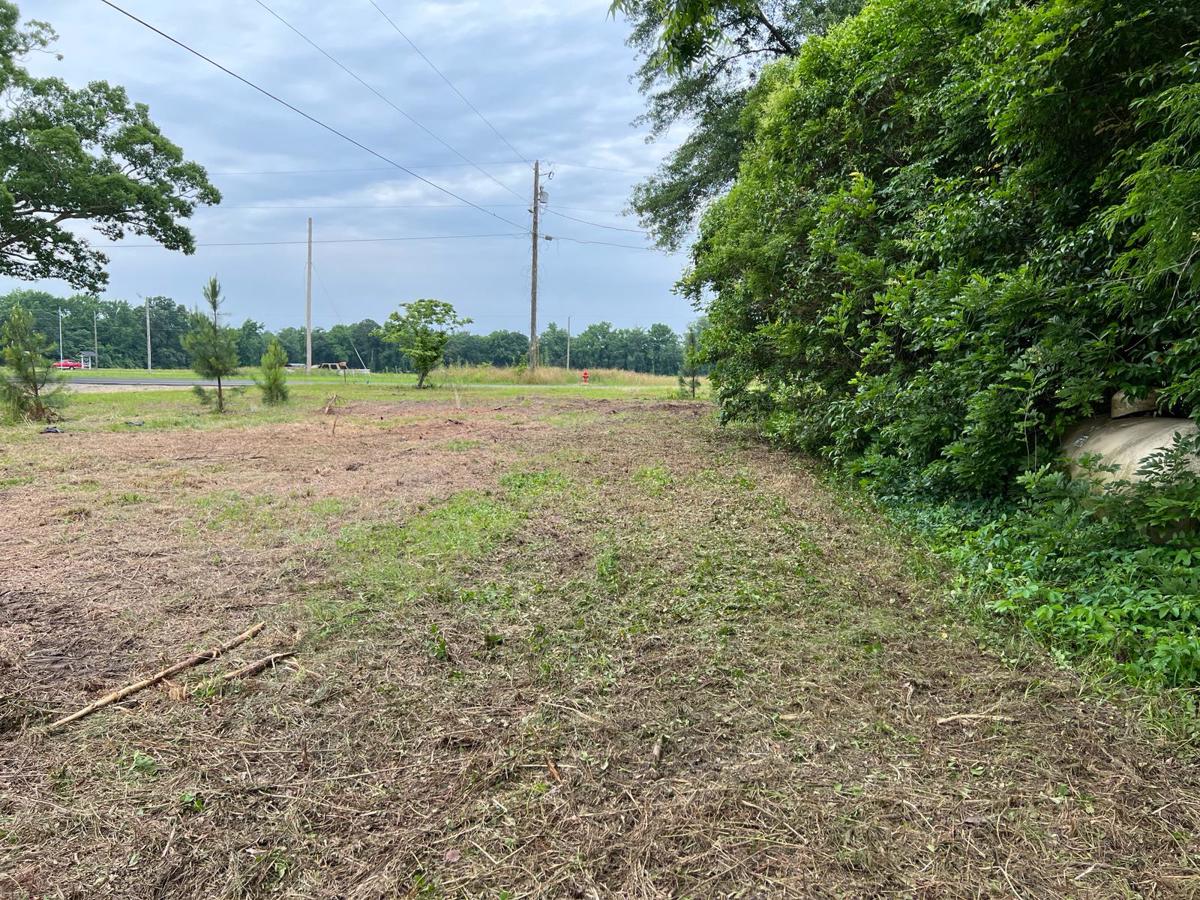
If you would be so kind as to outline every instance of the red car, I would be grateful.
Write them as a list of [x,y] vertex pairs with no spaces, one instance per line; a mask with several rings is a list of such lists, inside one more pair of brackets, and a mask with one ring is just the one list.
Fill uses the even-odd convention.
[[53,363],[53,368],[66,369],[82,369],[83,367],[81,362],[69,359],[65,359],[58,362]]

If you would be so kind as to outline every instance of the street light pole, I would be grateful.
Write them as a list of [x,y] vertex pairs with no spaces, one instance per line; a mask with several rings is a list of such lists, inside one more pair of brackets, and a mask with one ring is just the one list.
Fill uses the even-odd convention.
[[60,306],[58,309],[58,330],[59,334],[60,364],[64,361],[63,339],[62,324],[63,312]]

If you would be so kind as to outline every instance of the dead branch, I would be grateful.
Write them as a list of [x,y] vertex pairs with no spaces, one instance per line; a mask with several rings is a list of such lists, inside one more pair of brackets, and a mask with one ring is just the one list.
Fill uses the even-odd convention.
[[287,651],[269,655],[239,668],[226,673],[220,677],[227,682],[254,675],[269,667],[274,668],[277,662],[295,655],[295,651]]
[[79,710],[50,724],[46,730],[54,731],[70,723],[76,721],[191,667],[213,660],[258,634],[264,627],[264,623],[259,622],[226,643],[205,651],[193,655],[140,681],[130,684],[110,693]]
[[940,726],[958,721],[977,721],[982,720],[1006,722],[1011,722],[1015,720],[1009,716],[981,713],[962,713],[938,719],[936,724]]

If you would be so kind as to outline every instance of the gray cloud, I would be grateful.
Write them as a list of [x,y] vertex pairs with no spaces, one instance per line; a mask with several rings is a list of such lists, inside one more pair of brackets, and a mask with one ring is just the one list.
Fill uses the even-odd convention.
[[[226,197],[222,206],[197,212],[192,227],[199,243],[303,240],[306,215],[313,215],[318,240],[514,232],[510,225],[468,207],[316,127],[94,0],[27,0],[21,13],[50,21],[60,34],[61,61],[39,55],[29,67],[77,84],[100,79],[125,85],[134,99],[146,102],[165,133],[208,169]],[[547,0],[509,4],[469,1],[414,4],[377,0],[394,20],[525,156],[541,158],[550,171],[550,207],[592,221],[636,229],[636,221],[622,215],[635,174],[653,169],[666,147],[648,144],[630,124],[642,103],[628,77],[634,66],[623,24],[607,18],[607,2]],[[250,0],[197,4],[123,0],[121,5],[340,130],[461,196],[524,228],[532,174],[382,19],[368,1],[265,0],[274,10],[516,194],[506,191],[417,128]],[[383,317],[401,301],[421,296],[447,298],[476,321],[476,328],[528,327],[529,242],[527,236],[467,240],[318,244],[314,320],[319,324]],[[300,323],[303,315],[303,245],[248,247],[201,246],[192,258],[154,248],[112,248],[109,297],[164,293],[189,303],[208,274],[221,276],[233,317],[253,316],[273,327]],[[664,321],[680,328],[692,313],[671,291],[683,260],[654,252],[561,241],[542,244],[540,319],[586,323],[605,319],[622,326]],[[639,234],[606,230],[547,215],[544,230],[562,237],[646,246]],[[63,292],[64,284],[39,285]]]

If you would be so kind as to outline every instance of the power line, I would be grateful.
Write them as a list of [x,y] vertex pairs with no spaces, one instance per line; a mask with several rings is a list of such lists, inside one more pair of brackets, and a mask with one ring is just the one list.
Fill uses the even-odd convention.
[[486,209],[406,167],[320,120],[230,69],[109,0],[99,0],[104,4],[176,45],[307,120],[388,164],[462,203],[511,226],[524,229],[521,225]]
[[639,234],[644,236],[647,233],[640,229],[604,224],[570,216],[556,211],[547,207],[546,212],[571,221],[595,227],[624,232]]
[[573,243],[598,245],[648,251],[656,251],[660,248],[625,244],[604,241],[590,240],[559,236],[553,236],[548,234],[543,236],[545,240],[552,241],[565,241]]
[[[440,209],[460,211],[462,207],[456,204],[354,204],[350,205],[332,204],[222,204],[211,208],[212,211],[238,209],[323,210],[352,210],[375,209],[385,210],[404,209]],[[619,214],[622,210],[563,206],[562,209],[572,209],[577,211],[607,214]],[[528,207],[528,203],[523,204],[485,204],[485,207],[494,209]],[[601,227],[611,227],[589,222],[584,224],[595,224]],[[572,220],[583,222],[585,220]]]
[[[208,171],[209,175],[234,176],[282,175],[301,174],[329,174],[391,171],[391,167],[350,167],[323,169],[303,169],[216,171]],[[477,165],[471,161],[461,163],[432,163],[407,166],[413,170],[464,167]],[[492,166],[511,165],[525,165],[523,160],[500,160],[498,161],[489,161],[483,164]]]
[[[518,232],[416,236],[316,239],[311,242],[317,244],[342,244],[442,240],[485,239],[508,237],[526,237],[527,231]],[[256,241],[204,242],[195,244],[196,247],[282,246],[291,245],[307,245],[307,240],[266,240]],[[130,244],[118,243],[103,249],[139,249],[162,248],[161,244],[156,243],[144,244]]]
[[599,171],[631,175],[639,177],[644,177],[652,174],[651,172],[639,171],[609,167],[605,167],[585,164],[562,162],[556,160],[553,164],[556,166],[562,166],[572,168],[581,168]]
[[475,115],[479,117],[504,144],[526,163],[530,162],[520,151],[515,148],[493,124],[456,86],[409,37],[405,34],[384,10],[373,0],[368,0],[371,4],[388,23],[451,89]]
[[354,71],[319,45],[278,13],[262,0],[255,0],[256,3],[303,40],[349,75],[397,112],[448,149],[497,185],[515,196],[521,196],[497,179],[479,165],[394,102],[384,94],[362,78]]

